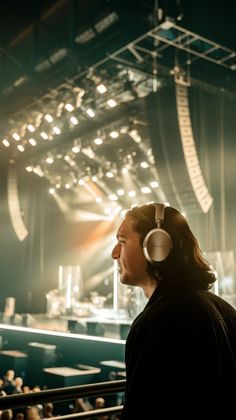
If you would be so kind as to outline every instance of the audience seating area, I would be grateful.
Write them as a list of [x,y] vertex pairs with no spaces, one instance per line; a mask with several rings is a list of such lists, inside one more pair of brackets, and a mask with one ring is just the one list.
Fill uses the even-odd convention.
[[[57,353],[57,346],[38,342],[29,342],[25,352],[15,349],[2,349],[0,352],[0,388],[1,396],[12,394],[35,392],[45,389],[57,388],[87,384],[125,378],[125,367],[124,362],[117,360],[102,360],[95,366],[86,365],[78,362],[69,366],[60,366],[58,362]],[[69,401],[62,403],[48,403],[23,409],[8,410],[0,411],[0,420],[37,420],[43,418],[86,411],[107,406],[118,405],[123,403],[123,393],[119,393],[113,397],[108,397],[100,396],[95,399],[79,398],[74,401]],[[119,419],[117,415],[111,416],[104,416],[103,419]]]

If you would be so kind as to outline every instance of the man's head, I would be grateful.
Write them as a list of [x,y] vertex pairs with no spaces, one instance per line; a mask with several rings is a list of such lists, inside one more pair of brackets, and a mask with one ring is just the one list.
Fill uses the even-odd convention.
[[112,252],[112,258],[117,260],[118,264],[119,271],[120,277],[120,281],[124,284],[129,285],[138,286],[142,287],[144,282],[148,281],[147,265],[147,261],[145,257],[143,252],[142,243],[140,235],[135,228],[134,223],[131,217],[126,216],[122,222],[117,232],[117,243],[114,248]]
[[8,381],[13,381],[15,375],[15,371],[11,369],[10,369],[6,372],[5,376]]
[[[118,230],[117,235],[118,242],[112,253],[112,257],[118,261],[121,282],[125,284],[142,286],[151,280],[157,282],[167,277],[173,277],[177,272],[182,273],[186,272],[191,273],[194,277],[198,277],[199,272],[207,274],[208,278],[204,280],[202,285],[200,279],[196,287],[207,288],[215,279],[211,272],[210,278],[209,276],[210,268],[203,256],[197,240],[193,234],[184,216],[178,211],[171,207],[165,207],[164,214],[164,218],[161,222],[161,230],[164,230],[171,239],[171,248],[166,257],[162,262],[150,262],[150,259],[146,259],[143,246],[145,246],[145,238],[153,229],[157,228],[155,217],[155,207],[152,203],[139,207],[135,207],[126,212],[125,217]],[[206,276],[199,276],[202,278]]]
[[22,387],[23,383],[23,379],[20,377],[16,377],[15,380],[15,386],[18,387]]
[[105,402],[104,398],[100,397],[98,397],[97,399],[96,397],[95,403],[95,407],[96,409],[103,408],[105,404]]

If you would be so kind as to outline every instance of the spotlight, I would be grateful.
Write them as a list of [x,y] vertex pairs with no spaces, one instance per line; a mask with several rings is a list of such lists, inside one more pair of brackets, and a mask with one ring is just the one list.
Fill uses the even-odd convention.
[[35,131],[35,127],[31,124],[30,123],[27,127],[29,131],[33,133]]
[[112,108],[117,106],[117,102],[115,100],[111,99],[110,98],[107,102],[108,105]]
[[78,145],[74,145],[72,148],[72,152],[76,154],[80,152],[80,147]]
[[9,147],[10,145],[9,141],[7,139],[3,139],[2,142],[5,147]]
[[49,114],[46,114],[44,118],[45,118],[47,122],[51,123],[53,121],[53,117]]
[[105,94],[103,93],[107,92],[107,89],[105,85],[101,84],[99,84],[96,88],[100,94]]
[[25,150],[24,146],[22,145],[18,145],[17,147],[20,152],[24,152]]
[[136,196],[136,192],[133,190],[131,191],[129,191],[128,194],[129,197],[135,197]]
[[128,172],[128,168],[127,167],[123,167],[121,170],[122,174],[127,174]]
[[145,194],[151,193],[151,189],[148,187],[142,187],[141,190],[142,193]]
[[89,116],[91,118],[95,117],[95,112],[90,108],[89,107],[86,111],[86,112]]
[[53,132],[57,135],[61,134],[61,131],[59,127],[55,126],[54,126],[52,130],[53,130]]
[[159,184],[157,181],[152,181],[151,183],[150,181],[150,186],[153,188],[158,188]]
[[64,108],[69,112],[72,112],[74,109],[73,105],[69,103],[65,104]]
[[96,138],[94,141],[95,144],[100,145],[104,142],[103,141],[101,138]]
[[44,140],[47,140],[48,138],[48,136],[46,132],[41,132],[40,135]]
[[46,159],[46,161],[49,165],[50,164],[54,163],[54,158],[52,156],[48,156]]
[[111,136],[114,140],[115,139],[119,137],[119,133],[117,131],[113,131],[111,132],[110,133],[110,138]]
[[118,200],[118,196],[117,198],[116,194],[110,194],[108,198],[109,198],[109,200],[113,201],[117,201]]
[[21,140],[20,139],[20,137],[18,133],[14,132],[12,135],[13,138],[17,141]]
[[72,116],[70,119],[71,123],[74,125],[78,125],[79,121],[78,120],[75,116]]
[[32,146],[36,146],[37,144],[36,140],[33,138],[31,138],[28,140],[29,142]]
[[107,177],[109,178],[113,178],[114,176],[112,172],[108,171],[106,174]]

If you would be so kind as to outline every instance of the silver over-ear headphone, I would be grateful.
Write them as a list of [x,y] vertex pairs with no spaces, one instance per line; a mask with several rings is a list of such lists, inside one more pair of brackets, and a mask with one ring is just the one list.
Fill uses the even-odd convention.
[[157,262],[161,262],[165,260],[168,256],[171,250],[172,246],[172,241],[170,236],[167,231],[161,228],[161,224],[164,222],[165,205],[163,204],[156,203],[152,205],[155,207],[155,221],[157,228],[151,230],[145,237],[143,243],[143,248],[144,254],[147,260],[152,263]]

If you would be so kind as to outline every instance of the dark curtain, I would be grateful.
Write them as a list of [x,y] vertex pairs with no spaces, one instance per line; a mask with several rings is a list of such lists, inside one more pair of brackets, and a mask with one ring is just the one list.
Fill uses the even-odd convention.
[[191,115],[195,139],[201,166],[214,201],[204,224],[202,224],[202,217],[198,217],[199,220],[198,227],[204,246],[211,251],[221,250],[219,251],[231,250],[236,251],[236,239],[235,235],[236,223],[236,199],[235,190],[236,168],[235,164],[236,158],[235,137],[236,139],[236,120],[235,116],[236,104],[236,98],[227,93],[223,90],[214,91],[207,91],[194,88],[190,90],[190,101]]

